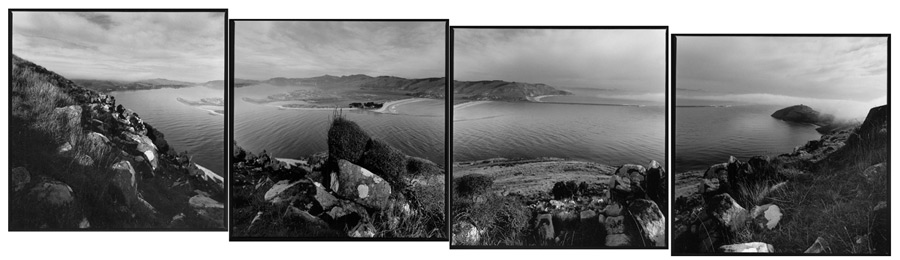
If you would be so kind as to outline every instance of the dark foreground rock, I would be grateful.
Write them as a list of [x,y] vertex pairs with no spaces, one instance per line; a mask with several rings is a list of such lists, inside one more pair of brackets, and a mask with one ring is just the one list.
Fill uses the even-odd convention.
[[189,168],[196,167],[187,153],[179,154],[167,144],[161,132],[142,120],[138,114],[115,102],[115,98],[87,89],[44,68],[12,55],[11,95],[16,97],[11,101],[10,136],[10,163],[13,180],[10,184],[10,230],[63,230],[86,229],[106,230],[145,229],[224,230],[225,210],[209,210],[200,215],[192,209],[190,198],[198,194],[206,194],[207,200],[225,202],[224,180],[213,173],[205,174],[216,178],[202,178],[191,175]]
[[[464,163],[465,167],[475,167],[473,173],[461,171],[464,175],[453,180],[453,222],[451,244],[458,246],[504,245],[508,246],[541,247],[605,248],[610,247],[643,248],[666,247],[666,216],[650,194],[658,200],[664,198],[660,189],[665,186],[665,172],[657,162],[651,162],[649,170],[641,165],[626,164],[617,168],[607,167],[596,168],[592,165],[558,160],[526,161],[521,164],[513,162],[486,160],[484,167],[500,171],[488,173],[505,179],[500,185],[492,177],[478,173],[482,168],[476,164]],[[532,192],[531,185],[521,185],[524,165],[541,169],[550,169],[556,167],[548,164],[567,165],[561,168],[569,173],[585,170],[581,179],[590,179],[602,176],[601,181],[559,181],[552,184],[543,192]],[[513,176],[505,176],[503,168],[513,169]],[[551,172],[542,172],[547,177],[564,175]],[[519,191],[509,189],[511,187],[528,187]]]
[[448,237],[445,232],[444,189],[444,170],[438,165],[423,159],[409,156],[379,140],[373,139],[355,123],[337,116],[328,133],[329,152],[285,163],[273,158],[266,153],[255,155],[234,144],[233,165],[235,179],[233,203],[234,221],[232,237],[253,237],[257,236],[274,237],[319,238],[323,237],[440,239]]

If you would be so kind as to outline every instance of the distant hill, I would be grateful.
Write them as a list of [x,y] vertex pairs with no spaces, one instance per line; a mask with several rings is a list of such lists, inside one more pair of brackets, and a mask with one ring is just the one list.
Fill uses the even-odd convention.
[[97,80],[95,79],[73,79],[72,81],[85,88],[100,92],[107,92],[127,90],[141,90],[167,88],[178,88],[209,84],[215,80],[202,84],[156,78],[158,79],[152,79],[136,81]]
[[546,95],[570,95],[573,93],[566,91],[557,89],[549,85],[537,83],[510,82],[498,80],[490,81],[454,81],[453,92],[456,95],[461,95],[464,99],[481,100],[525,101],[534,97]]
[[291,78],[279,77],[273,78],[263,81],[258,81],[239,79],[235,79],[235,87],[243,87],[261,83],[279,86],[300,86],[315,87],[333,89],[368,89],[394,91],[403,91],[411,93],[414,96],[436,98],[442,98],[445,92],[446,78],[432,78],[410,79],[392,76],[380,76],[376,77],[360,74],[355,75],[339,76],[326,75],[322,76],[305,78]]

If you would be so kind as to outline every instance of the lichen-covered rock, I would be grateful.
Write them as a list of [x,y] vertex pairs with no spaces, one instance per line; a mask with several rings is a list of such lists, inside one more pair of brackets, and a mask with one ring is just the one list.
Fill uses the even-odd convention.
[[662,212],[653,201],[644,199],[637,199],[639,200],[632,201],[628,208],[631,215],[633,217],[644,237],[649,239],[652,243],[644,246],[654,246],[661,247],[665,246],[666,238],[666,219]]
[[748,211],[736,203],[728,193],[723,193],[713,196],[710,200],[707,205],[708,206],[707,210],[709,214],[719,221],[723,225],[729,228],[733,231],[736,231],[746,220],[748,216]]
[[480,242],[481,238],[481,231],[474,225],[468,222],[464,221],[460,221],[453,224],[452,233],[452,237],[451,241],[452,245],[476,245]]
[[780,208],[776,205],[772,204],[767,204],[765,205],[757,206],[752,209],[750,215],[753,219],[754,223],[756,223],[758,227],[768,229],[770,230],[775,228],[781,219],[782,215]]
[[332,185],[332,187],[337,186],[335,192],[341,196],[352,200],[365,206],[380,209],[388,207],[390,202],[390,197],[392,190],[391,186],[383,179],[367,169],[351,163],[345,160],[338,160],[338,166],[337,185]]

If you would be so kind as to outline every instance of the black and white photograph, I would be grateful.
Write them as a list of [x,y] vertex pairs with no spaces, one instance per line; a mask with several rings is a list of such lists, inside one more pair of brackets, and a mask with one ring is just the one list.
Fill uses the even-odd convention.
[[739,253],[866,255],[890,255],[889,100],[889,35],[677,35],[673,36],[674,139],[673,222],[673,255],[699,255]]
[[227,13],[226,9],[156,10],[10,10],[9,149],[9,231],[76,230],[225,231],[225,117],[226,37]]
[[233,20],[233,134],[231,162],[231,240],[447,240],[445,180],[446,122],[447,20]]
[[453,27],[452,147],[451,202],[451,248],[667,248],[666,118],[667,52],[668,27],[463,27]]

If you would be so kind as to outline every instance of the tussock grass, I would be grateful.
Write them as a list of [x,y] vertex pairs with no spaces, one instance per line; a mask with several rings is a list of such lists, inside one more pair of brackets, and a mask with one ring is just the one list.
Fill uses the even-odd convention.
[[329,153],[330,157],[343,159],[355,163],[359,160],[365,150],[370,137],[359,125],[352,121],[346,119],[340,114],[336,113],[333,118],[332,122],[327,134],[327,138]]

